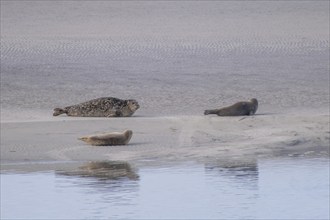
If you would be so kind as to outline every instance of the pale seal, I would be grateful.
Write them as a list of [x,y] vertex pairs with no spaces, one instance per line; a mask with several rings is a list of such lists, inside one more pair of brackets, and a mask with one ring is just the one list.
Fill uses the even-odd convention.
[[84,117],[128,117],[134,114],[135,111],[140,107],[137,101],[133,99],[129,100],[122,100],[117,98],[109,97],[105,97],[101,98],[95,99],[75,105],[74,105],[63,108],[55,108],[54,111],[53,116],[57,116],[64,113],[69,116]]
[[252,115],[256,113],[258,107],[258,103],[257,99],[254,98],[249,101],[246,101],[238,102],[230,106],[218,109],[209,110],[205,110],[204,115],[212,114],[216,114],[219,116],[235,116]]
[[132,130],[125,130],[125,131],[121,133],[119,132],[114,132],[102,134],[98,134],[94,135],[86,136],[79,138],[78,139],[83,141],[94,146],[105,146],[120,145],[124,145],[128,144],[133,134]]

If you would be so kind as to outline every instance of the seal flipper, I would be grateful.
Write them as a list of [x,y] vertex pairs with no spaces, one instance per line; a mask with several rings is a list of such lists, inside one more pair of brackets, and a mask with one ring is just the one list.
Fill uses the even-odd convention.
[[116,117],[120,117],[124,115],[122,113],[120,110],[116,110],[115,115]]
[[212,110],[206,110],[204,111],[204,115],[213,114],[217,114],[218,110],[216,109]]
[[59,108],[55,108],[54,111],[53,116],[57,116],[63,114],[68,112],[63,109]]

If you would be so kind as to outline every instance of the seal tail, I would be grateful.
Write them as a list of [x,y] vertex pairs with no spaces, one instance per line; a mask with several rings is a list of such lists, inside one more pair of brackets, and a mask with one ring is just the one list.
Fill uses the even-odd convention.
[[78,140],[85,141],[89,138],[87,137],[79,137]]
[[216,114],[216,110],[205,110],[204,113],[204,115],[215,114]]
[[63,109],[59,108],[55,108],[54,111],[53,116],[57,116],[63,114],[68,112]]

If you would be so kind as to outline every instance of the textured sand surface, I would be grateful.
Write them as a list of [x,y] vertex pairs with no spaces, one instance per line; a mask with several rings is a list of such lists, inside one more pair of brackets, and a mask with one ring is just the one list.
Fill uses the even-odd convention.
[[[1,163],[29,161],[63,161],[105,159],[134,161],[138,163],[146,160],[157,161],[215,158],[233,155],[252,155],[303,154],[310,151],[314,154],[329,155],[329,135],[329,2],[323,1],[253,1],[239,2],[217,1],[160,2],[74,1],[1,1]],[[52,108],[66,106],[105,96],[110,96],[126,99],[132,98],[137,99],[141,107],[132,118],[118,119],[70,119],[66,117],[52,118]],[[134,133],[130,146],[94,148],[79,142],[76,137],[105,131],[118,131],[131,128]],[[254,97],[259,100],[258,116],[246,118],[223,118],[202,116],[204,110],[230,105],[238,101],[248,100]]]
[[[65,162],[72,161],[80,162],[84,161],[115,160],[127,161],[135,165],[141,166],[150,164],[154,165],[171,162],[194,161],[203,163],[222,160],[236,160],[245,161],[264,157],[285,156],[329,156],[329,115],[257,115],[249,117],[220,117],[196,116],[141,118],[124,118],[92,120],[67,120],[48,122],[2,123],[1,142],[1,154],[2,168],[7,168],[18,162],[25,164],[42,163],[49,161]],[[101,133],[108,131],[120,131],[129,128],[135,131],[129,145],[121,146],[107,146],[101,147],[91,146],[77,139],[83,134]]]

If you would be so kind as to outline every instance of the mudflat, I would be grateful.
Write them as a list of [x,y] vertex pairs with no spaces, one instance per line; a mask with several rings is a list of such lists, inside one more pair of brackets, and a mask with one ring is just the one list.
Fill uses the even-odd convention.
[[[76,2],[19,2],[3,1],[1,8],[1,168],[6,169],[12,166],[30,167],[34,163],[46,164],[102,160],[121,160],[141,165],[190,160],[201,161],[234,158],[244,159],[285,155],[298,156],[329,156],[329,14],[327,2],[275,2],[228,2],[224,1],[198,2],[113,2],[93,1],[80,4]],[[136,99],[141,106],[131,118],[73,118],[62,116],[54,118],[52,114],[54,108],[79,103],[96,98],[109,96],[124,99]],[[121,131],[126,129],[133,130],[134,134],[128,146],[94,147],[85,144],[77,139],[81,136],[104,132]],[[259,105],[256,115],[247,117],[231,117],[203,116],[204,110],[228,106],[239,101],[246,101],[257,97]]]

